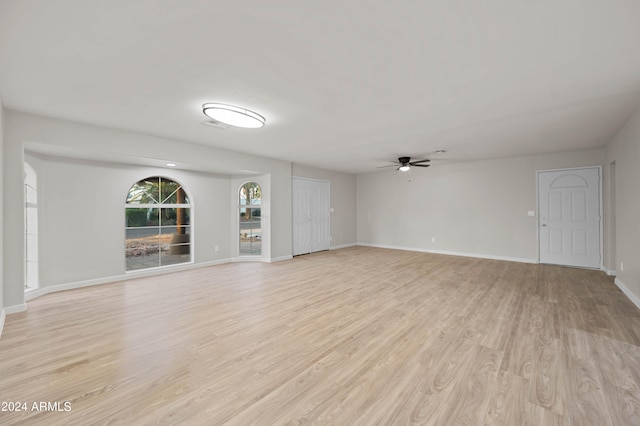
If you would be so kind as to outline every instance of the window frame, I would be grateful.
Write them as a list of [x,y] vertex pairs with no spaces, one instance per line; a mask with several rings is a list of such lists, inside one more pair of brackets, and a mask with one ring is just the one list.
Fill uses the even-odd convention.
[[[192,215],[194,205],[191,197],[182,183],[176,179],[160,175],[155,175],[140,179],[131,185],[127,193],[124,205],[124,241],[125,273],[133,273],[159,269],[176,267],[194,263],[194,227]],[[127,230],[138,229],[157,230],[157,234],[150,234],[149,237],[158,236],[157,266],[146,266],[134,268],[129,268],[129,260],[128,254],[131,249],[128,245]],[[180,188],[184,193],[186,203],[163,203],[158,196],[159,202],[155,203],[133,203],[129,202],[131,191],[141,182],[154,180],[159,184],[159,191],[158,195],[162,195],[162,190],[161,185],[163,181],[175,183],[178,187],[166,197],[165,200],[170,199]],[[157,225],[129,226],[127,211],[131,209],[158,209],[158,220]],[[173,247],[188,246],[188,251],[189,259],[185,261],[175,263],[163,264],[163,246]],[[177,224],[163,225],[162,220],[162,211],[166,209],[185,209],[188,220],[186,224],[179,225]],[[163,235],[189,235],[187,243],[176,242],[174,243],[162,243],[161,239]],[[181,225],[186,228],[184,234],[178,234],[175,232],[168,234],[162,231],[168,228],[176,228]],[[150,244],[151,251],[155,248],[153,244]]]
[[[237,231],[238,257],[245,258],[262,258],[264,253],[263,247],[262,245],[264,241],[263,227],[264,225],[262,215],[264,208],[263,201],[263,190],[262,185],[254,180],[246,180],[238,188],[236,193],[237,195],[237,207],[236,211],[238,224]],[[247,209],[254,210],[260,210],[260,233],[259,231],[260,241],[259,253],[252,253],[244,254],[242,250],[241,231],[242,224],[241,213]],[[242,204],[242,189],[248,184],[253,184],[260,189],[260,195],[258,203],[252,203]]]
[[24,171],[24,249],[24,289],[25,293],[39,289],[39,223],[38,200],[38,180],[37,171],[27,162],[23,161]]

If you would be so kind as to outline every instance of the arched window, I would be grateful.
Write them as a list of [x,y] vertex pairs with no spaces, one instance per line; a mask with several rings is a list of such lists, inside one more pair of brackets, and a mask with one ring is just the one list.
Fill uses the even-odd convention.
[[38,216],[37,193],[37,176],[35,170],[28,163],[24,163],[24,180],[25,220],[25,290],[30,290],[38,288]]
[[135,183],[129,191],[125,204],[126,230],[125,255],[127,271],[145,269],[191,262],[191,242],[190,203],[189,198],[182,186],[176,182],[162,177],[151,177]]
[[259,256],[262,254],[261,209],[261,198],[262,200],[261,188],[256,182],[249,182],[242,185],[239,191],[239,255],[244,256]]

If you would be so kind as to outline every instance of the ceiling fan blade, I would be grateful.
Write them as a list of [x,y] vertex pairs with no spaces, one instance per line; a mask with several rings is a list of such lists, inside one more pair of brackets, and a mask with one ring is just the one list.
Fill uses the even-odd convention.
[[399,165],[395,164],[390,164],[392,165],[383,166],[379,166],[375,168],[381,168],[396,167]]
[[411,167],[430,167],[430,165],[416,164],[412,164]]
[[423,159],[425,160],[420,160],[411,162],[408,164],[412,165],[415,165],[421,163],[429,162],[432,160],[428,159]]

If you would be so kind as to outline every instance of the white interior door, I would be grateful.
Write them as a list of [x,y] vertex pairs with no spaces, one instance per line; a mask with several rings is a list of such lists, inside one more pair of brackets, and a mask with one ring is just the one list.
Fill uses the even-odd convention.
[[293,231],[293,255],[305,254],[330,249],[330,182],[298,178],[292,178]]
[[292,230],[293,240],[293,256],[311,252],[311,234],[309,209],[310,199],[309,191],[305,181],[300,179],[294,178],[292,182],[293,232]]
[[586,168],[538,172],[539,242],[540,262],[544,263],[591,268],[601,268],[600,215],[600,168]]
[[326,181],[312,181],[310,203],[310,214],[311,218],[310,222],[311,230],[311,252],[329,250],[330,246],[330,182]]

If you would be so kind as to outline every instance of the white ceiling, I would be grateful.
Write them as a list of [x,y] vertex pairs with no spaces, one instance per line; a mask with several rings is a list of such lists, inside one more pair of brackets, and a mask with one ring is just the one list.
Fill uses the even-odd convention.
[[[330,169],[352,172],[370,172],[399,156],[421,157],[436,149],[446,149],[445,158],[478,159],[601,147],[607,143],[640,102],[640,2],[636,0],[577,0],[393,1],[367,0],[343,1],[79,0],[0,0],[0,96],[6,108],[178,139]],[[268,118],[263,129],[220,129],[203,125],[202,103],[224,102],[252,109]]]

